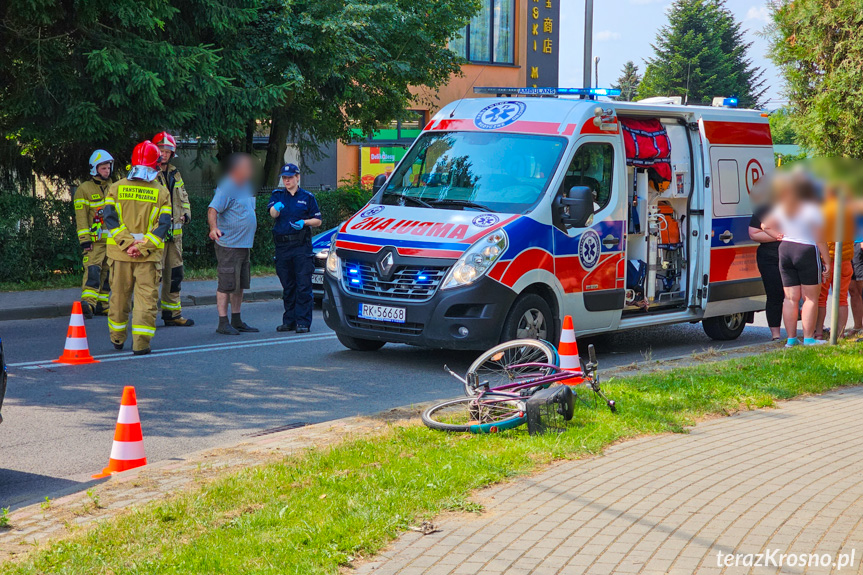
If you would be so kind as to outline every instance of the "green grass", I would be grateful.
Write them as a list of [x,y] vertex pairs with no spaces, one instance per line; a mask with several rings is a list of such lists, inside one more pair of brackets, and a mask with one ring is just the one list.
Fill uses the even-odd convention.
[[[23,282],[0,282],[0,292],[19,291],[29,291],[80,287],[83,275],[73,274],[62,274],[58,273],[42,280],[35,280]],[[195,280],[216,279],[216,269],[212,268],[205,269],[185,269],[185,280]],[[262,276],[275,275],[275,266],[255,265],[251,267],[252,276]]]
[[329,449],[311,450],[302,456],[224,476],[165,502],[156,502],[99,525],[90,530],[36,550],[20,563],[0,568],[1,573],[254,573],[333,574],[356,557],[375,553],[410,525],[447,509],[475,511],[477,506],[469,500],[472,490],[535,470],[538,464],[596,453],[612,442],[636,435],[683,431],[703,416],[774,405],[775,400],[826,391],[837,386],[863,382],[863,353],[851,343],[841,347],[796,349],[609,381],[605,389],[618,402],[619,414],[613,415],[607,409],[578,406],[571,427],[563,434],[530,438],[523,429],[489,436],[443,434],[416,425],[393,426],[383,435],[347,441]]

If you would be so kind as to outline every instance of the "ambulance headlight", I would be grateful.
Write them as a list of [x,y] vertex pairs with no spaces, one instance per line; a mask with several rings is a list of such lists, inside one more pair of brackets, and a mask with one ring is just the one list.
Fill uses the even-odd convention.
[[339,259],[336,253],[335,245],[338,233],[334,233],[331,239],[330,245],[327,251],[326,262],[326,269],[329,274],[336,279],[340,279],[341,275],[341,269]]
[[441,289],[447,289],[470,284],[484,275],[504,253],[508,246],[508,239],[506,234],[502,229],[491,232],[476,242],[464,253],[450,270],[442,283]]

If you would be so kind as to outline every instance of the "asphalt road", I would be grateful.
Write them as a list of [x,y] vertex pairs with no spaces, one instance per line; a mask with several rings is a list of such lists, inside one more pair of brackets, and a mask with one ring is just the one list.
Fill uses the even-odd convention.
[[[65,366],[49,363],[62,352],[68,318],[0,322],[0,329],[10,365],[9,385],[0,426],[0,507],[18,507],[80,489],[107,464],[123,385],[136,386],[147,455],[150,463],[241,440],[247,434],[299,422],[312,423],[360,414],[370,414],[401,405],[460,395],[460,384],[441,370],[445,363],[462,372],[476,356],[475,352],[434,351],[393,344],[373,353],[347,351],[326,327],[317,310],[310,335],[275,333],[281,312],[281,301],[246,303],[243,314],[246,322],[262,329],[262,333],[231,337],[215,334],[217,319],[213,306],[196,307],[187,313],[199,324],[191,328],[159,328],[152,347],[158,353],[140,357],[112,350],[105,317],[87,321],[90,351],[103,361],[97,365]],[[595,338],[601,369],[648,359],[662,359],[718,347],[730,348],[768,340],[769,334],[759,313],[755,326],[748,326],[739,340],[722,344],[710,340],[698,325],[689,324],[632,331]]]

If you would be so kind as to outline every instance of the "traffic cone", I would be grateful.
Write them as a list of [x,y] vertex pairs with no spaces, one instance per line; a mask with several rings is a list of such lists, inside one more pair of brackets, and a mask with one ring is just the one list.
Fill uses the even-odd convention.
[[92,475],[94,479],[104,478],[116,473],[142,466],[147,464],[144,448],[135,390],[134,386],[124,386],[115,434],[108,465],[100,474]]
[[76,365],[77,364],[82,364],[99,363],[90,354],[88,347],[88,343],[82,310],[80,302],[76,301],[73,305],[64,350],[60,357],[52,362]]
[[[581,365],[572,317],[567,314],[564,318],[558,351],[560,358],[560,367],[565,370],[578,372],[581,375]],[[561,381],[562,384],[575,385],[582,383],[581,377]]]

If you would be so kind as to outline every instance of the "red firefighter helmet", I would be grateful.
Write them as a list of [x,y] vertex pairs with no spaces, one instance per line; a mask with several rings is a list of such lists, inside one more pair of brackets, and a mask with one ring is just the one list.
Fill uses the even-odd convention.
[[177,151],[176,150],[176,141],[174,137],[167,132],[163,131],[155,135],[152,140],[153,143],[161,148],[164,147],[168,149],[173,152]]
[[142,166],[157,169],[159,168],[161,155],[159,148],[151,141],[147,140],[136,145],[132,153],[131,162],[132,166]]

